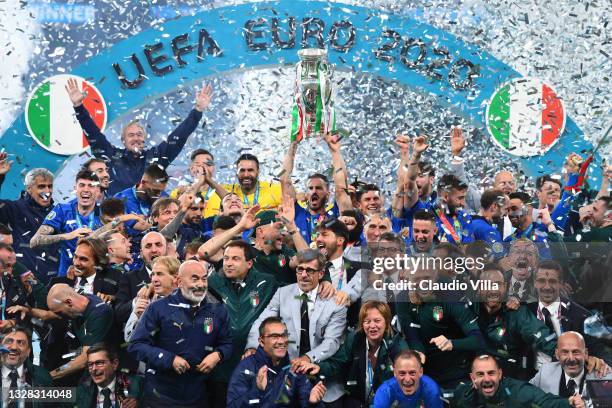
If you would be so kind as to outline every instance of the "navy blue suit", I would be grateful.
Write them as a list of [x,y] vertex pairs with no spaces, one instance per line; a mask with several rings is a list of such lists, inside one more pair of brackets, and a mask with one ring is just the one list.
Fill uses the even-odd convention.
[[74,108],[78,120],[91,146],[94,155],[107,161],[111,182],[107,194],[111,196],[138,183],[147,165],[152,164],[158,164],[166,169],[182,150],[189,136],[196,128],[202,116],[202,112],[193,109],[182,123],[161,143],[138,154],[131,152],[124,148],[120,148],[111,144],[97,126],[84,106],[80,105]]
[[[219,351],[225,358],[230,356],[233,351],[229,317],[224,304],[207,302],[208,298],[203,301],[197,309],[194,316],[189,302],[178,289],[169,296],[152,303],[143,314],[132,336],[128,351],[135,360],[145,362],[148,368],[145,383],[145,395],[153,395],[164,402],[177,406],[193,404],[206,398],[206,389],[205,380],[209,377],[195,369],[209,353]],[[175,372],[172,365],[174,359],[178,354],[190,364],[191,369],[181,375]]]

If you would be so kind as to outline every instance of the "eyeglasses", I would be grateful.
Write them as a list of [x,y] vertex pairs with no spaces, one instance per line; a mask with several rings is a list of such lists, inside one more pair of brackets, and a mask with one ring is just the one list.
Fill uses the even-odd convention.
[[274,341],[281,339],[287,339],[288,337],[288,333],[286,330],[285,332],[278,334],[280,333],[275,333],[263,336],[262,337],[271,339]]
[[88,369],[91,369],[95,367],[100,368],[107,364],[108,360],[95,360],[97,361],[89,362],[87,364]]
[[312,275],[316,273],[321,271],[317,269],[300,267],[298,266],[296,269],[296,274],[301,274],[305,272],[306,273],[309,275]]

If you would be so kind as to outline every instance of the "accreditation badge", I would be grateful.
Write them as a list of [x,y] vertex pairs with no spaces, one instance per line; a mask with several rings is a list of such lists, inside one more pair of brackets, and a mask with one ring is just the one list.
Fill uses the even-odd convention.
[[287,262],[287,261],[284,255],[279,255],[278,259],[278,263],[279,267],[284,268]]
[[213,319],[211,318],[205,318],[204,321],[204,332],[207,334],[211,334],[213,330]]
[[499,338],[503,338],[504,335],[506,331],[506,328],[502,327],[498,327],[496,330],[496,334]]
[[436,322],[440,322],[443,318],[443,308],[440,306],[435,306],[432,311],[433,315],[433,318]]
[[249,295],[251,305],[254,307],[258,306],[260,301],[258,292],[256,291],[251,291]]

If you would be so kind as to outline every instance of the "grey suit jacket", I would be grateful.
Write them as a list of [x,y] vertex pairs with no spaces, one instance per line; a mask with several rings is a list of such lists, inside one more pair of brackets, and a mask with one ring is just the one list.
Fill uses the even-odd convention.
[[[311,350],[306,354],[313,363],[318,363],[334,355],[344,338],[347,321],[347,306],[337,306],[334,298],[322,299],[317,296],[309,321],[309,334]],[[297,284],[291,284],[278,289],[266,308],[261,314],[250,330],[246,348],[258,348],[259,325],[265,319],[272,316],[280,317],[286,325],[289,335],[288,355],[291,360],[300,356],[299,348],[301,323],[299,291]],[[343,388],[339,383],[329,382],[327,386],[327,391],[323,399],[326,402],[332,402],[343,396]]]
[[[544,391],[555,395],[559,395],[559,388],[562,372],[562,368],[560,362],[547,362],[549,363],[544,363],[538,372],[530,381],[530,383],[538,387]],[[586,380],[593,380],[598,379],[593,373],[586,373]],[[612,374],[609,374],[600,379],[608,380],[612,380]],[[588,396],[586,384],[582,392],[582,396]]]

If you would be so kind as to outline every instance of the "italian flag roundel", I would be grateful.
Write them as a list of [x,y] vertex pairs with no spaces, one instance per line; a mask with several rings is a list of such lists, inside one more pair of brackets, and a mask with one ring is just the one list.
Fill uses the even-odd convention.
[[82,153],[88,148],[88,143],[85,135],[75,115],[74,109],[67,92],[65,86],[69,78],[76,78],[80,87],[86,94],[83,104],[90,114],[96,125],[103,131],[107,120],[107,109],[101,93],[93,85],[82,78],[71,75],[57,75],[47,79],[36,87],[29,97],[25,109],[25,116],[27,127],[34,140],[45,149],[60,155],[70,155]]
[[518,156],[532,156],[544,154],[557,142],[564,130],[566,118],[566,113],[563,102],[551,87],[534,78],[517,78],[507,82],[495,91],[486,110],[486,122],[488,130],[494,142],[508,153]]

